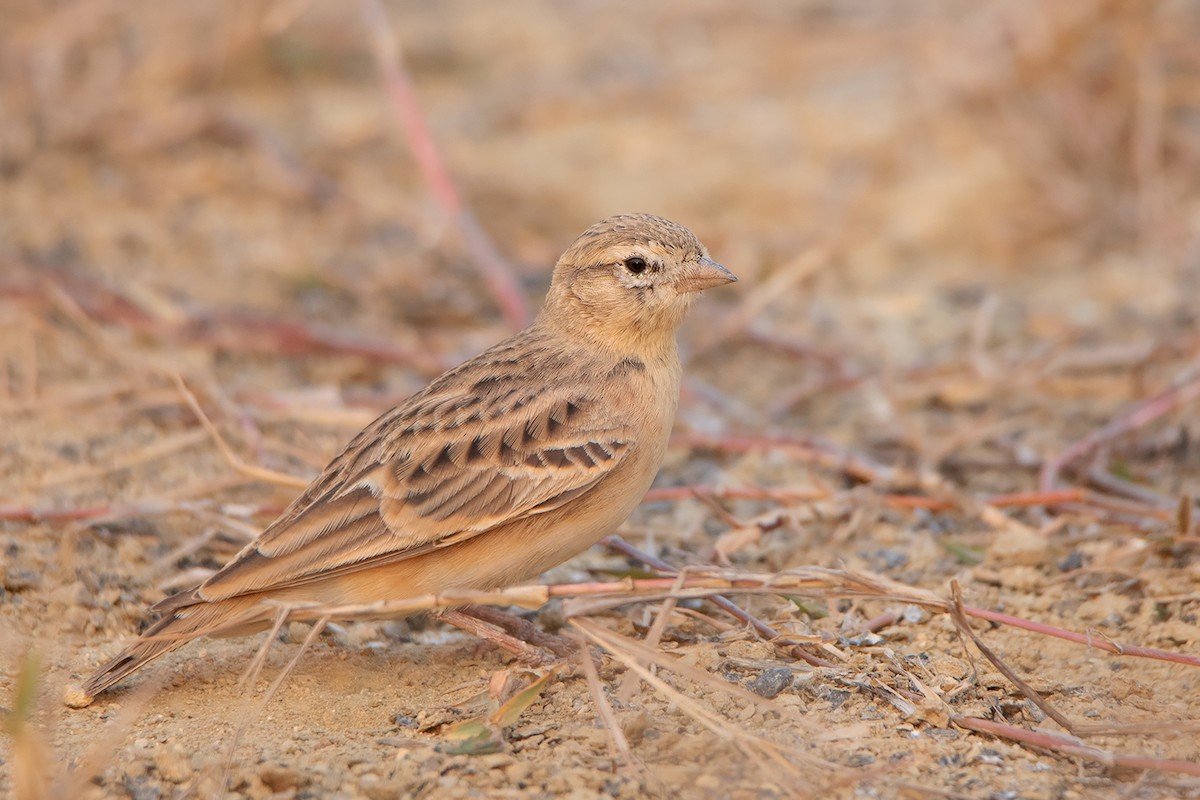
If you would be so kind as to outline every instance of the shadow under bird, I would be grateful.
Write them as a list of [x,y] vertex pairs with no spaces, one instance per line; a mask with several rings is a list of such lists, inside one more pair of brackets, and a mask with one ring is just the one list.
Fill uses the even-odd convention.
[[303,492],[259,537],[198,587],[166,599],[152,607],[162,618],[87,680],[82,689],[90,699],[156,658],[202,635],[238,635],[268,628],[282,603],[358,604],[400,599],[455,589],[490,589],[526,580],[572,557],[615,530],[639,503],[661,465],[677,406],[681,375],[675,332],[698,291],[736,281],[686,227],[653,215],[629,214],[607,218],[583,232],[558,260],[543,307],[533,325],[446,373],[362,430]]

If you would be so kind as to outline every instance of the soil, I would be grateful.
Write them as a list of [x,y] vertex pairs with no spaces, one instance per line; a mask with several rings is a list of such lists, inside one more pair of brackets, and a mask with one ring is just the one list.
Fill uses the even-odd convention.
[[[1200,673],[1195,666],[1113,653],[1005,624],[971,623],[995,655],[1065,717],[1089,750],[973,732],[955,719],[987,719],[1029,732],[1064,732],[942,614],[889,598],[739,596],[737,601],[830,664],[816,667],[788,655],[705,601],[686,601],[669,619],[658,650],[711,678],[658,669],[666,688],[631,680],[628,656],[597,653],[600,684],[634,757],[620,755],[578,660],[565,664],[512,723],[464,745],[455,725],[488,715],[545,672],[428,618],[339,623],[317,636],[270,699],[263,693],[300,650],[308,628],[290,624],[273,640],[256,685],[238,684],[265,637],[200,641],[168,656],[83,710],[64,707],[62,695],[138,633],[154,601],[203,579],[270,521],[298,490],[239,473],[190,409],[174,377],[179,374],[240,458],[257,467],[309,478],[365,423],[438,373],[512,332],[461,235],[424,180],[377,75],[360,6],[295,2],[131,4],[7,1],[0,46],[0,693],[10,721],[0,744],[0,795],[25,798],[790,797],[1140,798],[1200,795]],[[1198,324],[1200,186],[1195,14],[1187,5],[1077,2],[559,4],[524,1],[500,4],[402,2],[385,6],[429,128],[469,207],[536,305],[558,252],[586,225],[615,211],[648,210],[688,224],[741,281],[703,296],[681,334],[687,373],[674,444],[655,486],[718,489],[710,500],[659,492],[621,530],[627,541],[677,564],[710,564],[719,550],[738,569],[766,573],[813,565],[874,574],[948,598],[956,582],[968,604],[1119,643],[1196,656],[1200,647]],[[643,565],[599,546],[544,576],[549,584],[642,575]],[[641,602],[585,615],[588,622],[640,641],[663,606]],[[1052,483],[1060,495],[1034,494],[1048,462],[1093,434]],[[572,632],[556,602],[526,616],[545,630]],[[772,698],[769,709],[726,687],[735,684]],[[37,678],[32,698],[17,689],[22,668]],[[864,634],[863,624],[891,611],[894,621]],[[853,470],[846,453],[876,466]]]

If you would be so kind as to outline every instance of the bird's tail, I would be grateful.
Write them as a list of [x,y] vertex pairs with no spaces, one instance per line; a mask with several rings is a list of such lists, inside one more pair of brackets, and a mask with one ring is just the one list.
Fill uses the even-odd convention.
[[237,597],[210,603],[198,599],[194,593],[189,592],[166,600],[154,608],[164,612],[163,616],[142,634],[140,638],[98,669],[83,685],[83,690],[90,698],[107,689],[152,661],[179,648],[196,638],[207,635],[225,636],[246,634],[267,626],[271,617],[270,611],[261,604],[258,598]]

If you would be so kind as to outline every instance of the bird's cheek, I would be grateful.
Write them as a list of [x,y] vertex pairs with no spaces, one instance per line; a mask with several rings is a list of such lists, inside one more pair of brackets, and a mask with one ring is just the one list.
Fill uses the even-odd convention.
[[659,294],[662,306],[687,309],[695,299],[697,293],[689,291],[685,291],[679,286],[672,283],[663,286]]

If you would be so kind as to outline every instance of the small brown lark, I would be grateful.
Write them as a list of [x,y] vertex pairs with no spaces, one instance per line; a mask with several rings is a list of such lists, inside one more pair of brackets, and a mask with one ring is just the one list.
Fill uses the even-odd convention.
[[354,604],[406,598],[453,589],[490,589],[531,578],[589,547],[624,522],[649,487],[663,459],[679,396],[681,369],[674,336],[698,291],[736,281],[685,227],[652,215],[632,214],[607,218],[582,233],[558,260],[544,305],[532,326],[451,370],[365,428],[261,535],[200,586],[164,600],[153,608],[163,616],[137,640],[88,679],[83,690],[92,697],[151,661],[208,632],[243,633],[268,626],[282,602]]

